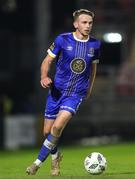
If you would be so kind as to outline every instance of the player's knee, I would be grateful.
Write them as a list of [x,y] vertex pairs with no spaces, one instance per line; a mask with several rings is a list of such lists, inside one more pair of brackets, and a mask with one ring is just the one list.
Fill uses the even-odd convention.
[[62,127],[53,126],[52,130],[52,134],[57,137],[61,137],[60,136],[62,132],[63,127],[62,129]]
[[50,132],[51,131],[45,130],[43,132],[43,136],[46,138]]

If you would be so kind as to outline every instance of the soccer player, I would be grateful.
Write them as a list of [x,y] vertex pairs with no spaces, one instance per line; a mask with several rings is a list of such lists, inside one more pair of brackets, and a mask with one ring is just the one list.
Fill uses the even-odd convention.
[[[48,54],[43,61],[41,67],[41,79],[40,83],[43,88],[49,88],[49,91],[46,103],[45,114],[44,129],[44,133],[45,139],[42,146],[37,158],[33,163],[33,164],[26,169],[27,173],[32,175],[36,173],[39,168],[49,155],[50,153],[52,156],[52,164],[51,175],[56,176],[60,174],[60,162],[62,159],[62,155],[57,148],[59,139],[67,123],[69,122],[73,115],[75,115],[82,101],[86,99],[90,96],[95,78],[96,74],[97,64],[99,60],[100,41],[93,38],[90,34],[92,28],[94,16],[94,13],[88,10],[84,9],[80,9],[73,13],[73,24],[75,28],[75,32],[61,34],[57,36],[55,40],[47,51]],[[55,76],[53,81],[49,76],[49,72],[51,65],[52,61],[56,61],[56,71]]]

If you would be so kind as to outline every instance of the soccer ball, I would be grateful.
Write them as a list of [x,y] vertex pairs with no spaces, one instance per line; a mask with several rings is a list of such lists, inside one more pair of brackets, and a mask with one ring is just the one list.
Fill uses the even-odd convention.
[[85,158],[84,162],[84,166],[87,172],[89,172],[91,174],[101,174],[104,170],[105,172],[106,166],[107,168],[107,163],[106,158],[100,153],[98,152],[94,152],[90,154]]

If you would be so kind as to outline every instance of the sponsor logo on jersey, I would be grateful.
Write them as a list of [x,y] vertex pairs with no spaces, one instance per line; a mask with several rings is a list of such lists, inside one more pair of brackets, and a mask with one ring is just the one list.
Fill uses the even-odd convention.
[[70,67],[72,71],[73,72],[77,74],[79,74],[83,73],[86,68],[86,63],[84,59],[78,58],[76,58],[72,60],[70,64]]

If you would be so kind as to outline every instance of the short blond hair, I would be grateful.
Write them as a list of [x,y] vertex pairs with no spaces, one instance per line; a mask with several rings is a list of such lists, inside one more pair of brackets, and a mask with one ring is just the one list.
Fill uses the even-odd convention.
[[86,9],[80,9],[73,12],[73,16],[74,22],[81,14],[85,14],[91,16],[93,19],[94,17],[95,16],[93,12]]

